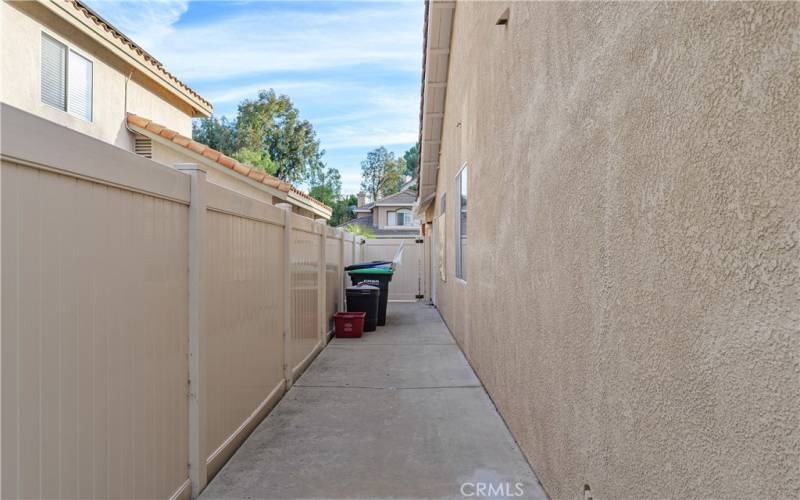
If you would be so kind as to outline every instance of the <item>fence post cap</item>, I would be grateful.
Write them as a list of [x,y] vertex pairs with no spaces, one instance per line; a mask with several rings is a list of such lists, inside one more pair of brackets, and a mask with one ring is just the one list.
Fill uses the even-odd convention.
[[174,165],[174,169],[181,171],[196,171],[206,173],[206,169],[202,166],[198,164],[190,163],[178,163]]

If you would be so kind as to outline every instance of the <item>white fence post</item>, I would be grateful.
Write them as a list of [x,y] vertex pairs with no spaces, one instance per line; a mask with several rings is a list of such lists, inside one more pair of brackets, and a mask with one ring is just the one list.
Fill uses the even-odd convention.
[[320,243],[318,275],[318,322],[319,326],[318,330],[319,342],[320,346],[324,346],[328,329],[327,306],[327,283],[326,285],[327,271],[326,251],[327,243],[327,227],[325,219],[320,219],[316,221],[320,238]]
[[203,379],[204,363],[204,339],[202,321],[204,286],[203,288],[204,238],[206,207],[205,195],[206,171],[194,164],[177,164],[176,169],[191,176],[190,192],[188,246],[189,296],[188,300],[189,380],[189,472],[192,498],[196,498],[207,484],[207,470],[205,438],[206,415],[205,400],[205,383]]
[[292,309],[291,305],[292,295],[291,270],[292,222],[292,206],[287,203],[280,203],[275,206],[284,210],[284,361],[283,366],[287,392],[293,383],[292,350],[292,323],[291,319]]
[[339,257],[337,279],[338,279],[337,300],[337,311],[345,311],[345,281],[344,277],[345,273],[344,268],[345,258],[344,260],[345,237],[345,232],[338,228],[339,246]]

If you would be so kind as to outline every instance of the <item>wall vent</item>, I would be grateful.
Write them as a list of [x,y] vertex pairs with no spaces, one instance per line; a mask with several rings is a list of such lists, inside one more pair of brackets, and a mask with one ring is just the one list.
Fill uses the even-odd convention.
[[152,141],[150,138],[142,136],[135,136],[134,141],[134,152],[138,155],[151,159],[152,159]]

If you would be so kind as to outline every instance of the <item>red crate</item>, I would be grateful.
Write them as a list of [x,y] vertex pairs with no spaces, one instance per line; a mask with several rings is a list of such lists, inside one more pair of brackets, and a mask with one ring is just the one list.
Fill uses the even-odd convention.
[[335,335],[339,338],[362,338],[364,323],[366,316],[366,312],[339,312],[334,315],[335,323]]

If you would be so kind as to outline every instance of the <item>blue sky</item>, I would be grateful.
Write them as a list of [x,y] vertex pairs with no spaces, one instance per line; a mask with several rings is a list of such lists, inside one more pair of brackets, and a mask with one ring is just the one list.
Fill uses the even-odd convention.
[[326,151],[325,162],[341,171],[344,193],[357,193],[360,181],[360,162],[369,150],[382,145],[400,155],[417,141],[422,48],[423,1],[388,2],[234,1],[223,2],[172,0],[135,1],[89,0],[91,7],[162,62],[175,75],[213,103],[216,115],[235,116],[237,105],[242,99],[255,97],[258,90],[269,88],[290,96],[304,118],[312,122]]

